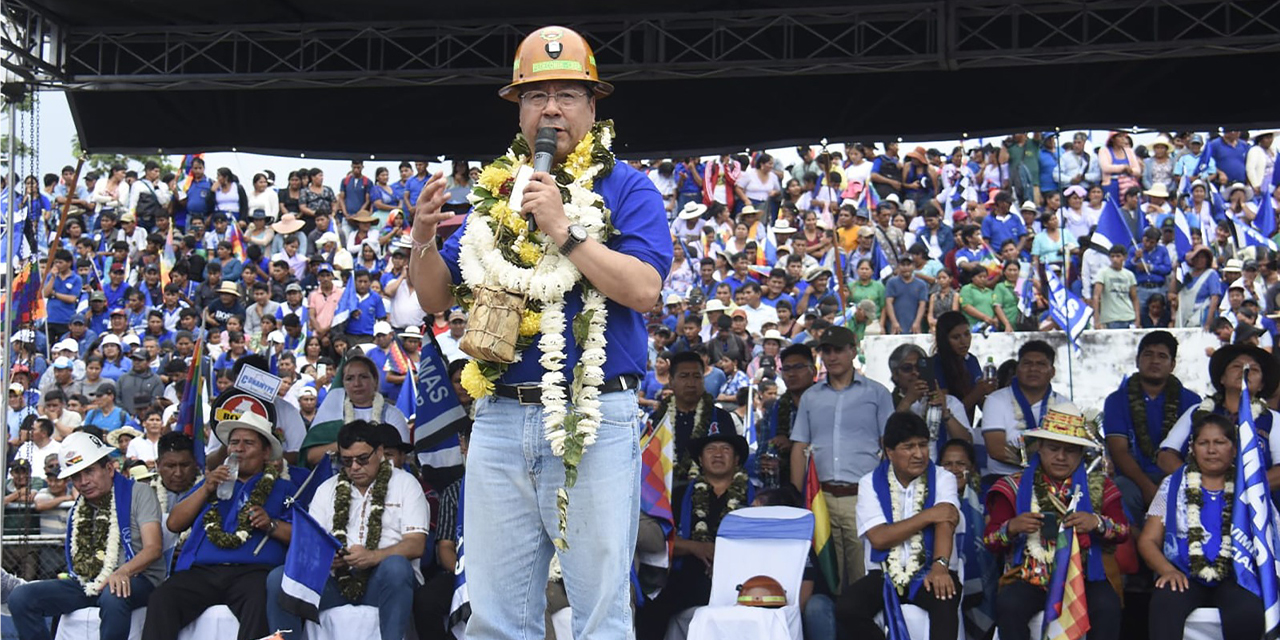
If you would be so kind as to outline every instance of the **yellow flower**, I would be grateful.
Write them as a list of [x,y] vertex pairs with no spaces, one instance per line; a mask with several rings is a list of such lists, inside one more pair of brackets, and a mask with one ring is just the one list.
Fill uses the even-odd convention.
[[499,201],[490,208],[489,214],[501,225],[506,227],[515,234],[519,235],[524,233],[527,229],[527,222],[518,212],[511,209],[505,201]]
[[565,169],[568,173],[576,178],[584,173],[592,164],[591,154],[594,142],[594,135],[588,131],[567,158],[565,164]]
[[530,267],[535,265],[540,261],[544,254],[543,250],[540,246],[525,239],[521,239],[517,243],[515,247],[520,260],[525,265]]
[[491,194],[497,197],[503,184],[513,176],[508,169],[494,164],[490,164],[483,169],[478,179],[479,184]]
[[483,374],[477,361],[471,359],[464,367],[461,373],[461,383],[463,387],[473,399],[478,399],[491,394],[494,389],[493,383]]
[[525,310],[522,314],[519,330],[520,337],[527,337],[535,335],[540,332],[541,313],[529,310]]

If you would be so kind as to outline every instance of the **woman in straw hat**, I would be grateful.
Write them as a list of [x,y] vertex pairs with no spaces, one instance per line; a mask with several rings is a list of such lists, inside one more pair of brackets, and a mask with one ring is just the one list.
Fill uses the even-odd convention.
[[1224,416],[1210,413],[1198,417],[1192,426],[1188,462],[1164,479],[1151,504],[1138,544],[1139,553],[1157,576],[1151,602],[1149,621],[1150,639],[1181,638],[1188,615],[1197,607],[1218,608],[1223,640],[1253,640],[1263,635],[1263,609],[1261,600],[1233,579],[1233,543],[1230,531],[1232,519],[1237,435],[1235,424]]
[[1097,452],[1102,448],[1087,428],[1080,411],[1066,402],[1049,410],[1040,427],[1024,433],[1031,454],[1024,471],[999,479],[987,494],[987,523],[983,539],[989,551],[1006,556],[1005,569],[996,603],[996,621],[1001,639],[1022,640],[1029,638],[1028,624],[1036,613],[1044,611],[1047,587],[1054,570],[1056,545],[1070,535],[1077,535],[1085,571],[1085,592],[1091,625],[1090,639],[1114,640],[1120,636],[1121,599],[1107,580],[1102,558],[1104,545],[1124,542],[1130,533],[1119,490],[1106,476],[1087,472],[1085,451]]

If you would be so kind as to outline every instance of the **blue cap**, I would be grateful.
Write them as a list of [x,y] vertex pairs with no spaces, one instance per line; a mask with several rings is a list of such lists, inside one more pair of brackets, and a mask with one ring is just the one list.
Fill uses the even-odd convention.
[[331,264],[323,263],[318,266],[318,273],[328,272],[333,274],[334,270]]
[[1041,139],[1046,139],[1053,138],[1058,136],[1058,132],[1054,131],[1045,131],[1041,133]]
[[87,320],[83,313],[76,313],[70,318],[69,324],[86,324]]

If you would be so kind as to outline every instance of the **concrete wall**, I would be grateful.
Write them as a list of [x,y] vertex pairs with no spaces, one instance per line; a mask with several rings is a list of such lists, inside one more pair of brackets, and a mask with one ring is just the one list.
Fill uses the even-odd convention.
[[[989,355],[996,364],[1015,357],[1018,348],[1029,339],[1044,339],[1057,349],[1056,374],[1053,384],[1055,391],[1070,396],[1079,408],[1101,410],[1106,396],[1116,389],[1124,376],[1136,370],[1136,352],[1138,343],[1149,330],[1104,330],[1084,332],[1080,340],[1080,350],[1070,349],[1064,332],[1027,332],[974,335],[971,351],[984,366]],[[1203,395],[1213,390],[1209,381],[1207,348],[1218,344],[1217,338],[1198,329],[1172,329],[1180,344],[1175,373],[1187,388]],[[893,389],[887,361],[891,352],[902,343],[914,343],[932,355],[934,340],[932,335],[909,335],[905,336],[874,336],[866,338],[861,345],[866,361],[863,373]]]

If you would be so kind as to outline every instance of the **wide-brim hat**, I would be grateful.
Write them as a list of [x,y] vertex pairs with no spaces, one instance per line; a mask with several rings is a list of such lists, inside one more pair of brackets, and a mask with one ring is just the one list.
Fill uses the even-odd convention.
[[272,224],[271,227],[275,232],[283,234],[288,234],[296,232],[304,227],[305,223],[297,218],[293,213],[285,213],[280,220]]
[[[734,449],[738,457],[739,466],[745,465],[749,456],[749,446],[745,438],[734,431],[732,425],[727,425],[729,431],[722,431],[718,429],[701,438],[692,439],[689,444],[689,452],[695,461],[699,459],[705,446],[714,442],[728,442]],[[711,425],[717,428],[718,425]]]
[[788,235],[799,231],[786,220],[782,220],[773,226],[774,235]]
[[115,449],[109,446],[95,435],[83,432],[76,432],[67,436],[62,442],[58,457],[61,469],[57,479],[68,479],[73,475],[87,468],[103,458],[109,456]]
[[416,326],[408,326],[405,330],[398,334],[398,337],[402,339],[413,339],[422,340],[424,336],[420,328]]
[[1221,379],[1228,365],[1239,356],[1248,356],[1257,362],[1262,369],[1262,388],[1257,397],[1264,400],[1272,395],[1280,382],[1280,366],[1275,357],[1260,347],[1249,344],[1231,344],[1220,348],[1214,352],[1209,361],[1209,372],[1212,385],[1218,393],[1224,393],[1224,387]]
[[1149,189],[1143,192],[1146,195],[1150,197],[1159,197],[1167,199],[1170,195],[1164,183],[1157,182]]
[[248,429],[262,436],[269,442],[271,449],[270,460],[276,460],[281,458],[283,452],[282,445],[273,432],[271,423],[264,416],[246,410],[238,419],[219,421],[215,430],[216,437],[224,444],[228,442],[231,432],[237,429]]
[[1229,185],[1222,190],[1222,197],[1228,200],[1235,191],[1240,191],[1248,193],[1245,184],[1238,182],[1236,182]]
[[367,211],[361,211],[356,215],[348,216],[347,220],[350,222],[354,222],[359,223],[359,222],[370,223],[376,222],[377,219]]
[[1186,263],[1190,265],[1198,254],[1203,253],[1207,254],[1210,260],[1212,261],[1213,255],[1211,250],[1206,246],[1200,245],[1195,247],[1186,253],[1183,258]]
[[123,436],[129,436],[135,438],[141,437],[145,434],[132,426],[126,425],[111,431],[106,434],[105,441],[113,447],[119,447],[119,438]]
[[722,312],[727,310],[727,308],[722,301],[717,298],[713,298],[708,300],[704,307],[704,312],[709,313],[709,312],[718,311]]
[[157,475],[156,471],[148,467],[143,463],[138,463],[129,467],[127,475],[131,480],[138,481],[149,480]]
[[925,147],[918,146],[914,149],[904,154],[907,158],[915,159],[924,165],[928,163]]
[[1054,440],[1087,448],[1101,449],[1101,445],[1091,437],[1086,426],[1086,420],[1079,410],[1075,406],[1067,403],[1049,409],[1045,415],[1039,428],[1023,432],[1024,439],[1031,438],[1036,438],[1044,440]]
[[759,215],[764,212],[757,209],[751,204],[747,204],[740,210],[738,214],[739,218],[749,215]]
[[790,345],[790,340],[782,335],[777,329],[770,329],[765,331],[761,338],[761,342],[772,340],[778,341],[782,347]]
[[687,220],[699,218],[707,211],[707,206],[701,203],[695,202],[688,202],[678,214],[678,218],[682,220]]
[[238,286],[232,282],[223,282],[218,290],[218,294],[228,294],[239,297],[240,293]]

